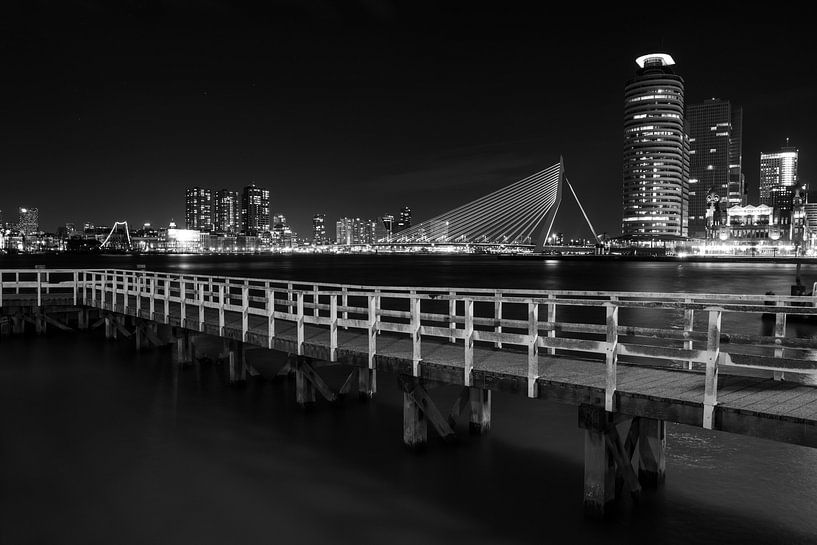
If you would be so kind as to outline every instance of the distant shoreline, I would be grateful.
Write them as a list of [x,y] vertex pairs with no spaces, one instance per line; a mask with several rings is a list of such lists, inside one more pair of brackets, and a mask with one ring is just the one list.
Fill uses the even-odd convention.
[[534,255],[501,255],[496,257],[505,260],[539,260],[586,261],[608,261],[663,262],[690,263],[737,263],[794,264],[800,263],[811,264],[817,264],[817,257],[803,257],[785,256],[771,257],[749,256],[687,256],[683,257],[671,256],[636,256],[614,255],[562,255],[536,254]]

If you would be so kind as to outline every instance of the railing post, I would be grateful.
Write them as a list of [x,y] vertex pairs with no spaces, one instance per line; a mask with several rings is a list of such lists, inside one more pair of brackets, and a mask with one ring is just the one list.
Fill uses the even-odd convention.
[[249,305],[249,288],[248,281],[245,281],[242,287],[242,339],[245,343],[247,341],[248,327]]
[[156,281],[157,277],[155,273],[149,279],[150,284],[149,295],[149,319],[154,320],[155,307],[155,303]]
[[615,298],[611,298],[611,302],[606,307],[606,376],[605,399],[605,410],[612,413],[615,409],[614,402],[614,398],[617,385],[617,363],[618,341],[618,320],[619,308],[616,304]]
[[[501,324],[502,320],[503,312],[503,308],[502,295],[498,291],[495,295],[494,308],[494,316],[496,323],[494,330],[497,335],[501,334],[503,329]],[[495,343],[495,348],[502,349],[503,343],[498,339]]]
[[376,342],[377,336],[377,313],[379,305],[379,297],[372,295],[368,295],[368,368],[371,370],[375,369]]
[[[73,271],[73,305],[77,307],[78,299],[78,293],[79,271]],[[1,274],[0,277],[0,306],[2,306],[2,285]]]
[[185,328],[186,322],[186,282],[180,274],[179,281],[179,290],[180,302],[180,326]]
[[313,312],[313,316],[318,317],[319,315],[319,310],[318,306],[319,302],[319,287],[316,283],[313,287],[313,303],[314,307]]
[[337,360],[338,332],[337,300],[337,295],[333,293],[330,296],[330,361],[333,362]]
[[225,326],[225,284],[221,283],[218,286],[219,309],[218,307],[219,315],[219,336],[224,336],[225,332],[224,330]]
[[[547,303],[547,320],[551,325],[551,329],[548,330],[547,335],[550,338],[556,338],[556,332],[555,325],[556,319],[557,305],[554,303]],[[548,355],[554,356],[556,353],[556,347],[549,347],[546,351]],[[554,299],[556,298],[555,294],[548,294],[548,299]]]
[[105,308],[106,300],[107,283],[108,273],[106,269],[102,274],[102,283],[100,293],[100,307],[104,309]]
[[457,328],[456,319],[457,314],[456,313],[456,291],[450,291],[449,294],[450,298],[449,303],[449,329],[451,333],[450,338],[450,343],[456,343],[456,338],[455,333]]
[[474,349],[474,301],[467,297],[464,301],[464,386],[472,386],[472,377]]
[[538,346],[538,319],[539,307],[538,303],[530,302],[528,304],[528,396],[534,399],[538,395],[536,383],[539,375]]
[[297,351],[299,356],[303,355],[304,333],[304,291],[297,291],[297,320],[296,324],[297,332]]
[[717,404],[718,363],[722,314],[722,310],[709,310],[709,315],[707,345],[707,353],[704,402],[703,411],[703,427],[706,429],[713,429],[713,423],[714,409]]
[[287,312],[288,314],[292,314],[292,304],[294,301],[293,283],[289,282],[287,285],[288,294],[287,299],[290,304],[287,307]]
[[170,278],[165,276],[164,283],[164,323],[169,323],[170,309]]
[[[345,285],[342,289],[342,305],[344,308],[342,315],[344,320],[348,320],[348,311],[346,310],[348,307],[348,290]],[[344,329],[348,329],[348,325],[344,325]]]
[[[684,334],[685,338],[689,338],[689,340],[685,340],[683,344],[685,349],[690,350],[693,348],[693,342],[690,337],[694,329],[694,309],[690,308],[686,308],[684,311]],[[693,370],[693,361],[688,359],[687,366],[689,370]],[[685,304],[691,304],[693,300],[689,299],[685,299]]]
[[40,307],[42,306],[42,280],[41,275],[42,273],[38,266],[37,275],[37,306]]
[[141,312],[141,308],[142,286],[144,277],[141,271],[137,274],[135,274],[136,292],[136,313],[139,317]]
[[87,297],[87,271],[83,270],[82,273],[82,297],[83,305],[87,305],[88,302]]
[[[781,338],[785,337],[787,316],[785,312],[777,312],[775,315],[775,338]],[[773,377],[776,382],[784,379],[784,371],[773,371]],[[783,348],[775,348],[775,358],[783,358]],[[777,306],[783,306],[784,302],[781,300],[777,301]]]
[[196,282],[199,287],[198,297],[199,311],[199,319],[198,330],[203,332],[205,320],[205,305],[204,282]]
[[420,329],[421,325],[420,312],[420,299],[414,290],[412,290],[410,299],[411,327],[410,327],[412,339],[412,372],[414,377],[419,377],[419,364],[421,360],[421,338]]
[[275,334],[275,291],[270,287],[270,283],[266,282],[267,306],[268,348],[273,349],[273,341]]
[[3,274],[1,270],[0,272],[0,307],[4,306],[3,305]]
[[128,280],[130,276],[129,272],[123,270],[122,275],[122,281],[123,303],[123,313],[127,314],[129,305],[129,282]]

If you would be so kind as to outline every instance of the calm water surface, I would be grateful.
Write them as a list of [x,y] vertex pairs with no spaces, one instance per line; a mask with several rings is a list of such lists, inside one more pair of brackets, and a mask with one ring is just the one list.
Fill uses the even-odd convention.
[[[401,440],[401,397],[392,376],[381,374],[376,399],[366,404],[350,398],[333,408],[322,402],[310,413],[297,409],[292,382],[251,380],[245,388],[227,387],[217,365],[175,369],[167,351],[155,350],[136,354],[127,342],[106,342],[97,334],[50,334],[46,341],[32,337],[4,339],[0,345],[0,543],[391,543],[599,543],[816,543],[817,535],[817,450],[673,425],[669,427],[667,485],[608,523],[587,522],[582,516],[583,436],[577,426],[576,408],[501,394],[494,397],[492,433],[476,439],[463,430],[459,444],[445,446],[432,436],[428,450],[418,455],[404,450]],[[182,258],[0,259],[0,268],[35,265],[132,267],[137,262],[158,269],[304,280],[401,285],[672,291],[741,293],[788,292],[795,267],[789,265],[505,261],[475,257],[396,257]],[[282,360],[259,349],[248,357],[269,375]],[[456,389],[442,388],[433,393],[443,407],[457,395]],[[332,370],[327,379],[337,387],[344,379],[341,370]],[[802,274],[807,285],[817,278],[817,267]]]

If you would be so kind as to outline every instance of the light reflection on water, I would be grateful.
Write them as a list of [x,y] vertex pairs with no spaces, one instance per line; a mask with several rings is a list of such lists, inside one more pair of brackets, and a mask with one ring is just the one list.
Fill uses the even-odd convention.
[[[136,354],[124,343],[106,343],[95,337],[55,335],[46,342],[16,339],[0,344],[0,478],[0,542],[119,543],[199,543],[254,542],[274,536],[283,542],[540,543],[546,536],[578,543],[612,542],[711,543],[813,543],[817,537],[813,507],[817,498],[817,450],[674,425],[669,425],[667,486],[656,493],[647,493],[633,515],[607,526],[588,522],[581,517],[582,436],[576,425],[575,408],[505,395],[495,395],[491,436],[481,439],[466,437],[453,448],[434,441],[424,456],[411,455],[401,448],[400,395],[391,377],[381,377],[377,399],[368,405],[350,399],[334,409],[323,403],[306,415],[295,408],[292,383],[251,382],[244,390],[225,386],[220,370],[210,365],[175,371],[165,351]],[[194,272],[371,284],[742,293],[787,292],[795,271],[792,265],[633,263],[506,261],[469,257],[361,257],[217,259],[188,256],[164,258],[113,258],[104,262],[112,266],[145,265]],[[445,387],[432,393],[451,402],[458,392]],[[762,323],[734,324],[757,334]],[[263,368],[265,354],[252,352]],[[806,285],[812,280],[807,266],[803,272]],[[671,314],[676,327],[683,315]]]

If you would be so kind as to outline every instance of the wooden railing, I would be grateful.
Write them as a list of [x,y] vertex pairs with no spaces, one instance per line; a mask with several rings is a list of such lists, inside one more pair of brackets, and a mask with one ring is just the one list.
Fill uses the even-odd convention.
[[[245,342],[259,331],[250,326],[250,316],[262,317],[268,345],[271,349],[279,320],[294,324],[298,354],[303,354],[306,325],[328,328],[331,361],[337,358],[339,328],[361,331],[368,337],[368,363],[374,369],[378,333],[392,333],[410,338],[413,374],[419,377],[423,338],[443,339],[463,345],[463,381],[471,386],[475,346],[489,346],[495,349],[527,352],[528,396],[537,396],[536,381],[540,376],[540,349],[548,356],[566,356],[605,360],[605,409],[615,411],[614,397],[617,387],[617,363],[622,362],[675,367],[705,373],[703,426],[711,429],[713,409],[717,403],[718,369],[727,366],[770,370],[778,380],[786,373],[817,373],[817,337],[787,329],[788,318],[817,317],[814,297],[809,296],[518,290],[376,286],[355,285],[113,269],[52,270],[0,270],[0,306],[10,298],[28,296],[40,305],[52,297],[224,336],[230,320],[240,324],[236,331]],[[206,309],[217,311],[217,325],[205,320]],[[759,334],[750,330],[766,328]]]

